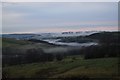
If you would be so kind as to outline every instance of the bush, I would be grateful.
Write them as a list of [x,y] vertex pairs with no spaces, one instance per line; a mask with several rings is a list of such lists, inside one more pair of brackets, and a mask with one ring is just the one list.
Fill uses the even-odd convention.
[[57,54],[56,55],[56,59],[57,61],[61,61],[63,59],[63,55]]

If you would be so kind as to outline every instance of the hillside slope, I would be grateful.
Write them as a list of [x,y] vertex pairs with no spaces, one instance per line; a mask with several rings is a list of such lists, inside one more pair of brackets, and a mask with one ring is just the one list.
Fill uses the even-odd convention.
[[86,60],[79,58],[81,57],[75,57],[78,59],[71,62],[72,57],[69,57],[65,59],[61,62],[55,62],[39,63],[25,64],[19,65],[8,67],[3,68],[3,73],[4,71],[7,76],[7,77],[14,78],[73,78],[71,77],[76,78],[84,77],[91,78],[116,78],[118,73],[118,59],[116,58],[109,58],[93,59]]

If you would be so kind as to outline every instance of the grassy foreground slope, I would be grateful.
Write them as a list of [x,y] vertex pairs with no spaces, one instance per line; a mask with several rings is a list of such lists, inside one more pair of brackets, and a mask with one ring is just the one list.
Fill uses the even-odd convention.
[[57,61],[42,63],[23,64],[19,65],[12,66],[3,68],[3,72],[5,73],[7,77],[12,78],[65,78],[78,77],[79,79],[80,75],[82,77],[84,76],[90,78],[116,78],[118,73],[118,59],[116,58],[107,58],[95,59],[91,59],[85,60],[83,59],[79,56],[74,56],[75,57],[77,58],[74,60],[72,60],[73,56],[72,56],[71,56],[69,57],[68,57],[61,61]]

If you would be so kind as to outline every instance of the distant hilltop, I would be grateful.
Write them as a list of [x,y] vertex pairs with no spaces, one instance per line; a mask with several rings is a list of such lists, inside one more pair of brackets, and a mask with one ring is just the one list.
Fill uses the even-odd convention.
[[22,34],[2,34],[2,37],[5,38],[14,38],[19,40],[19,39],[23,40],[36,39],[40,40],[43,39],[47,39],[59,37],[63,37],[76,36],[86,36],[96,33],[103,32],[105,31],[79,31],[75,32],[69,31],[68,32],[54,33],[38,33],[34,34],[36,33],[31,34],[33,33],[29,34],[25,34],[27,33],[24,34],[20,33]]

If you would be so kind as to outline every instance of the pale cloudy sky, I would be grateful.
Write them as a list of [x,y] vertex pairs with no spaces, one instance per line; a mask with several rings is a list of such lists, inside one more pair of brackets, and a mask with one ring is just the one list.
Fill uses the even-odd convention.
[[5,33],[21,33],[34,32],[38,33],[39,32],[54,32],[73,31],[80,31],[103,30],[117,30],[118,24],[118,3],[116,2],[45,2],[22,2],[16,3],[8,2],[2,4],[2,10],[3,16],[2,14],[3,20],[2,18],[3,26],[2,32]]

